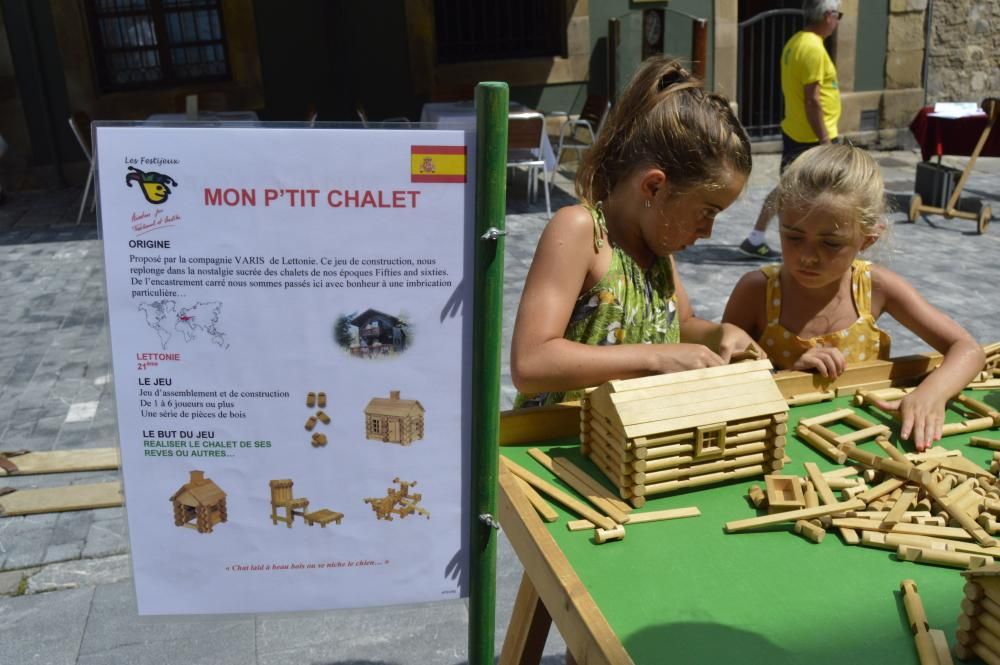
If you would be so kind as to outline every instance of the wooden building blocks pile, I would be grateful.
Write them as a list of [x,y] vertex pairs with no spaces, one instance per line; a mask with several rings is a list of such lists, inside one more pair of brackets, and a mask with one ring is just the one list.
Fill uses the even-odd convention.
[[430,513],[418,504],[422,498],[422,493],[410,493],[410,488],[416,485],[415,481],[410,482],[402,481],[397,477],[393,479],[393,483],[400,485],[398,489],[391,487],[387,488],[387,496],[379,498],[365,498],[364,502],[371,505],[377,519],[382,520],[393,521],[393,515],[397,515],[401,519],[414,514],[430,519]]
[[966,579],[961,607],[962,612],[958,619],[957,644],[955,650],[956,655],[962,660],[971,660],[977,657],[989,665],[1000,665],[1000,566],[993,564],[961,573]]
[[[983,402],[959,392],[948,404],[948,408],[962,416],[963,420],[959,422],[945,423],[942,429],[942,436],[950,436],[980,431],[1000,427],[1000,412]],[[911,388],[891,388],[880,390],[860,390],[855,393],[854,400],[855,404],[873,408],[877,408],[875,400],[891,401],[900,399],[914,389]],[[892,411],[887,414],[898,420],[900,416],[899,411]]]
[[318,422],[328,426],[331,422],[331,418],[324,410],[327,405],[327,396],[325,392],[322,391],[318,392],[308,392],[306,398],[306,404],[307,408],[312,409],[317,408],[316,412],[307,419],[304,426],[307,431],[312,432],[311,441],[311,445],[315,448],[325,446],[328,442],[327,436],[320,432],[313,432]]
[[[886,457],[849,445],[842,451],[857,465],[822,474],[815,464],[806,463],[806,477],[782,476],[782,488],[797,481],[801,486],[801,499],[789,500],[790,493],[786,490],[779,505],[770,507],[770,514],[726,523],[726,532],[734,533],[789,521],[795,532],[815,542],[820,542],[828,529],[837,529],[845,543],[894,550],[899,560],[974,569],[992,563],[1000,551],[994,535],[1000,533],[1000,485],[996,476],[962,456],[960,452],[935,448],[923,454],[903,454],[881,437],[875,441],[888,453]],[[765,492],[759,488],[749,490],[749,498],[757,509],[768,509],[773,491]]]
[[770,361],[758,360],[711,368],[619,381],[610,381],[589,392],[581,403],[581,451],[611,480],[622,498],[641,508],[647,496],[767,474],[782,468],[788,407],[772,378]]

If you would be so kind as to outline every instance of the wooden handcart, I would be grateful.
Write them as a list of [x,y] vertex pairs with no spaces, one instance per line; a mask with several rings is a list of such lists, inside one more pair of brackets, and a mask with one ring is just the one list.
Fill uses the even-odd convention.
[[[949,197],[944,207],[924,205],[920,194],[914,193],[911,198],[908,220],[912,223],[922,214],[931,214],[942,215],[948,219],[957,218],[977,221],[977,230],[979,234],[984,234],[991,220],[992,213],[991,206],[979,200],[978,210],[974,211],[959,209],[959,202],[963,188],[977,160],[990,138],[991,132],[1000,112],[1000,100],[993,98],[985,98],[981,105],[986,115],[985,124],[975,146],[955,188]],[[925,161],[929,157],[930,149],[925,143],[932,140],[936,145],[936,152],[939,165],[943,154],[964,154],[964,151],[946,149],[940,135],[933,138],[929,136],[928,119],[925,108],[911,126],[911,130],[921,144]]]

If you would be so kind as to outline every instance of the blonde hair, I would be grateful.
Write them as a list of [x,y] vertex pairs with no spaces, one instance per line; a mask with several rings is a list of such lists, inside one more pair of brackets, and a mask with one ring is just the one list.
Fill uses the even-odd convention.
[[745,176],[751,171],[750,141],[724,96],[704,92],[700,81],[683,69],[676,60],[656,56],[645,60],[610,112],[595,143],[585,154],[576,176],[576,191],[579,198],[589,205],[596,205],[607,198],[618,182],[636,168],[654,167],[665,171],[675,191],[684,191],[695,185],[720,186],[731,170]]
[[779,211],[788,208],[809,208],[820,203],[816,200],[827,197],[821,204],[828,205],[832,202],[834,206],[848,212],[862,235],[881,235],[886,229],[886,208],[884,184],[879,166],[873,157],[864,149],[848,144],[825,144],[810,149],[795,159],[783,175],[777,188],[777,205]]

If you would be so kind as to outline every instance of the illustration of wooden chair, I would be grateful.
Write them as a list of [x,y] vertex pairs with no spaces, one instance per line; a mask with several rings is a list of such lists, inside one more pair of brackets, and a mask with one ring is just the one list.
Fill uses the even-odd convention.
[[[287,527],[291,528],[295,515],[304,516],[310,501],[304,498],[294,499],[292,489],[294,482],[289,479],[276,479],[269,482],[271,493],[271,515],[272,523],[276,526],[279,520],[285,522]],[[278,514],[278,508],[285,508],[284,516]]]

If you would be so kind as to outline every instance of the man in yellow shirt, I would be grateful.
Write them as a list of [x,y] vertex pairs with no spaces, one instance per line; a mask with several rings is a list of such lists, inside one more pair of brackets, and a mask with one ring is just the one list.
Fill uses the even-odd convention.
[[[840,0],[805,0],[803,7],[806,26],[790,38],[784,47],[781,56],[781,78],[785,115],[781,124],[782,144],[781,173],[802,153],[817,145],[834,141],[838,136],[837,125],[841,112],[841,103],[836,69],[823,44],[823,40],[834,33],[841,17]],[[739,247],[741,252],[754,258],[773,260],[780,259],[780,253],[769,247],[764,240],[764,234],[771,219],[776,213],[774,197],[776,192],[772,190],[766,198],[754,228]]]

